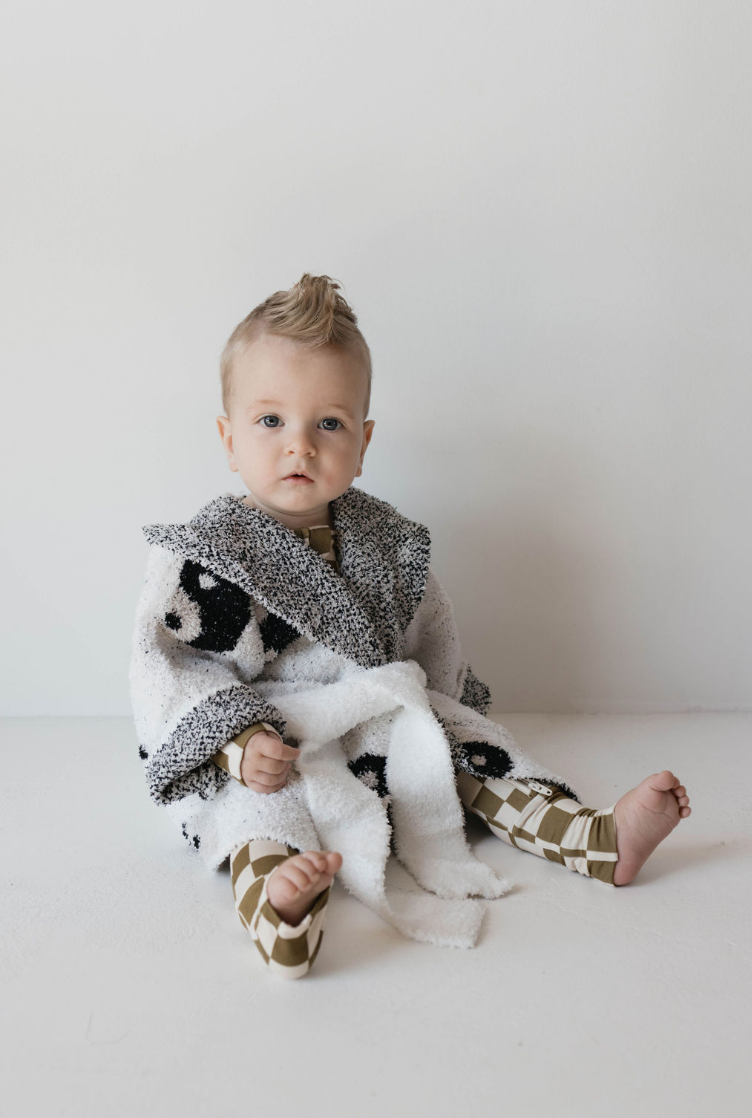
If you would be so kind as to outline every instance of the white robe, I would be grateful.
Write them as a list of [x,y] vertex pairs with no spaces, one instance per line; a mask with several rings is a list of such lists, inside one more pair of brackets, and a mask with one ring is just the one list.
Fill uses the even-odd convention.
[[[475,858],[465,839],[463,810],[453,781],[456,766],[512,776],[559,779],[522,754],[507,730],[485,717],[490,695],[464,660],[450,602],[430,566],[430,537],[426,528],[402,516],[389,504],[352,487],[331,505],[340,545],[339,574],[289,528],[229,492],[209,503],[186,525],[152,525],[143,530],[152,544],[133,637],[131,692],[140,749],[152,798],[161,803],[209,868],[217,869],[236,846],[253,838],[270,838],[302,849],[336,849],[344,856],[339,878],[347,889],[409,937],[439,944],[473,946],[485,908],[474,896],[493,898],[505,894],[509,885]],[[234,780],[210,759],[218,748],[247,725],[267,720],[301,753],[284,788],[275,794],[258,793]],[[386,799],[352,772],[353,762],[378,761],[389,792]],[[390,845],[413,881],[390,871]]]

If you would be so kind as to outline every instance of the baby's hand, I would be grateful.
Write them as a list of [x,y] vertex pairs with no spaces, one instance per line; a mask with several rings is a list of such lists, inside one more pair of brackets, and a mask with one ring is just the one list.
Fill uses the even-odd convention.
[[240,768],[241,775],[243,782],[257,792],[266,793],[276,792],[285,786],[292,761],[299,757],[300,749],[286,745],[275,735],[266,731],[259,731],[249,738],[244,748]]

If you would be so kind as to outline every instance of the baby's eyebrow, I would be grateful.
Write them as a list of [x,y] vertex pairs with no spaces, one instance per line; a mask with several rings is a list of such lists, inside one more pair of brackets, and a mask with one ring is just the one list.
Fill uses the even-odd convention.
[[[284,401],[266,400],[257,400],[247,407],[246,411],[253,411],[260,407],[284,407]],[[336,404],[322,405],[319,410],[323,412],[332,411],[339,411],[346,415],[350,419],[354,418],[351,412],[344,405]]]

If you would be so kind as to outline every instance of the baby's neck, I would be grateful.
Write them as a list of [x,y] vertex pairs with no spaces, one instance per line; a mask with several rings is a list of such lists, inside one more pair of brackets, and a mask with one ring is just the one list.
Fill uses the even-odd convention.
[[[333,529],[333,521],[330,503],[325,508],[310,516],[303,515],[296,517],[294,515],[278,514],[269,510],[263,510],[288,527],[294,529],[304,527],[311,528],[325,525]],[[242,502],[252,508],[258,508],[252,497],[249,495],[244,498]]]

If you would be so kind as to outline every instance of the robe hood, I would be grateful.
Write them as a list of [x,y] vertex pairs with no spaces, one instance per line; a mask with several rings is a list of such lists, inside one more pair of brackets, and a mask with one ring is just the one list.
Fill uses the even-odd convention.
[[[402,658],[405,633],[424,595],[429,566],[431,545],[429,528],[402,515],[389,503],[352,486],[330,504],[334,528],[338,532],[340,569],[339,573],[290,528],[263,511],[244,504],[242,495],[225,493],[206,504],[187,524],[149,524],[142,529],[148,541],[193,561],[238,586],[301,633],[368,669]],[[295,570],[295,580],[286,575]]]

